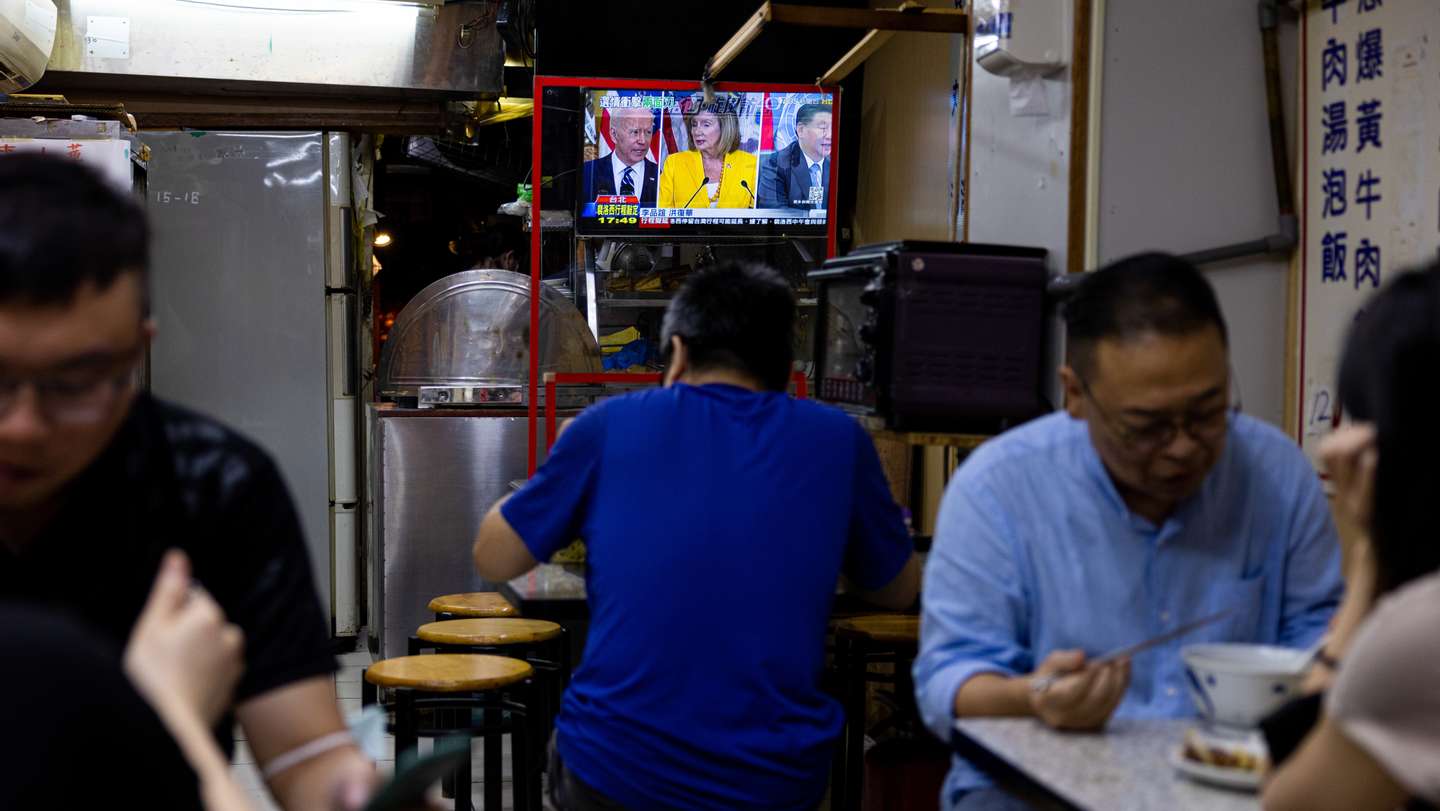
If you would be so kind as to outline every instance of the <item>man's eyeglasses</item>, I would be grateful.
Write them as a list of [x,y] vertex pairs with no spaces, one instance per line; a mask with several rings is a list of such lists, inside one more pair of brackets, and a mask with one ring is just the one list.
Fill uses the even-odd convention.
[[[7,416],[18,400],[21,392],[28,387],[33,391],[39,411],[54,424],[78,426],[96,423],[105,418],[120,396],[138,385],[139,359],[138,354],[134,357],[129,356],[112,364],[108,370],[49,374],[41,376],[10,376],[0,371],[0,418]],[[122,362],[123,370],[113,368]]]
[[1231,394],[1227,404],[1173,416],[1163,416],[1147,420],[1142,423],[1129,423],[1115,417],[1101,405],[1083,377],[1078,378],[1082,389],[1111,431],[1124,444],[1143,456],[1153,453],[1167,446],[1175,440],[1181,430],[1201,444],[1211,446],[1225,434],[1232,416],[1241,412],[1241,402],[1232,371],[1229,377]]

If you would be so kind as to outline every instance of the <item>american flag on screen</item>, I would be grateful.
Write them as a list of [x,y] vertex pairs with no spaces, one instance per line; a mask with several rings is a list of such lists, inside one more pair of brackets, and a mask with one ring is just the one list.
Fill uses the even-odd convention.
[[[683,116],[670,104],[673,100],[666,96],[667,106],[652,113],[655,131],[651,138],[648,158],[661,166],[669,154],[687,149],[688,141]],[[597,157],[608,155],[614,149],[614,140],[611,132],[609,107],[596,104],[601,109],[597,126]],[[615,99],[648,97],[654,98],[657,94],[625,93],[609,91],[602,98],[612,99],[609,104],[615,104]]]

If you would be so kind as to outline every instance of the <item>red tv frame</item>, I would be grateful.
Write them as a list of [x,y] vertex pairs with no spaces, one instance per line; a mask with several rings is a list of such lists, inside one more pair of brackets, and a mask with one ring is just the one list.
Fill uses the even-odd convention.
[[[543,181],[542,158],[544,91],[552,87],[580,88],[595,87],[618,90],[659,90],[692,91],[701,89],[698,82],[674,80],[633,80],[598,77],[557,77],[536,75],[533,86],[534,114],[532,138],[532,156],[531,247],[529,378],[527,398],[528,430],[528,474],[532,476],[537,466],[539,413],[538,398],[540,387],[538,340],[543,228],[539,227]],[[833,94],[832,117],[832,154],[838,155],[841,95],[839,86],[820,86],[809,84],[720,82],[713,85],[716,92],[825,92]],[[836,206],[839,160],[831,160],[828,208],[832,215],[827,217],[826,242],[826,259],[835,256],[838,213]],[[602,376],[608,382],[624,382],[628,378],[637,383],[655,382],[656,376],[652,374],[609,373]],[[553,408],[553,386],[549,386],[547,398],[547,410]],[[797,395],[805,397],[803,378],[797,385]],[[547,433],[547,442],[554,441]]]

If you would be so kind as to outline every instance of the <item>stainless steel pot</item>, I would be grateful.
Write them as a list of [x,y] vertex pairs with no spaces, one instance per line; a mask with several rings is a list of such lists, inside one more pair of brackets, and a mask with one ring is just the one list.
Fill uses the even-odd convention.
[[[417,294],[400,313],[382,351],[378,387],[382,399],[415,398],[423,404],[511,404],[522,402],[529,369],[529,276],[505,270],[468,270],[439,279]],[[600,372],[601,352],[582,315],[562,293],[542,284],[540,312],[540,372]]]

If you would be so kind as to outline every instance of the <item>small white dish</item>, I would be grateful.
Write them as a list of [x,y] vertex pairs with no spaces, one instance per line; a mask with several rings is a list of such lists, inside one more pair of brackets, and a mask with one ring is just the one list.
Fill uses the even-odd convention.
[[1170,763],[1182,775],[1202,783],[1230,789],[1251,792],[1259,792],[1264,776],[1256,771],[1232,768],[1227,768],[1200,763],[1186,758],[1182,746],[1171,751]]

